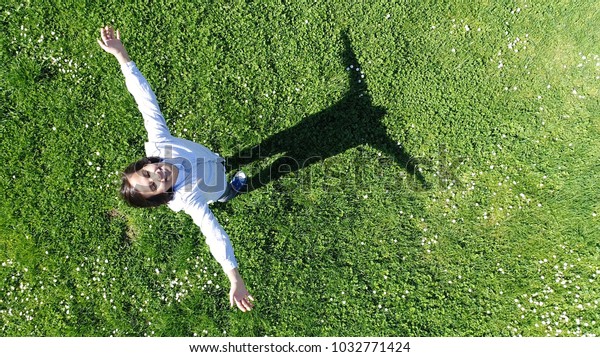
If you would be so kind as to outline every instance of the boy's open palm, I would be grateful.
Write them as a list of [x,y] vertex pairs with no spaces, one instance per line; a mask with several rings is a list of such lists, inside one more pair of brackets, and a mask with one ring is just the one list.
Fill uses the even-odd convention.
[[120,34],[118,30],[116,32],[116,37],[114,29],[110,26],[107,26],[100,29],[101,37],[101,41],[99,38],[97,41],[101,48],[105,51],[116,56],[121,53],[125,52],[125,48],[120,40]]

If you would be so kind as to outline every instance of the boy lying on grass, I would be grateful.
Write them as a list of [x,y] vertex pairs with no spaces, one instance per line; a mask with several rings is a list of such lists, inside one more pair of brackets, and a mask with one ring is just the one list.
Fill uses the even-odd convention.
[[236,304],[239,309],[245,312],[252,310],[254,298],[250,295],[238,270],[238,266],[229,237],[207,206],[216,201],[225,202],[236,196],[246,185],[246,175],[242,172],[238,172],[230,183],[227,184],[224,159],[200,144],[171,136],[154,94],[147,81],[130,58],[120,39],[120,33],[109,26],[100,29],[101,38],[98,42],[101,48],[115,57],[120,64],[127,88],[134,98],[142,115],[149,140],[145,144],[146,157],[131,164],[125,169],[122,178],[121,196],[133,207],[154,207],[165,204],[175,212],[182,210],[191,216],[195,224],[199,226],[214,257],[219,262],[230,281],[230,305]]

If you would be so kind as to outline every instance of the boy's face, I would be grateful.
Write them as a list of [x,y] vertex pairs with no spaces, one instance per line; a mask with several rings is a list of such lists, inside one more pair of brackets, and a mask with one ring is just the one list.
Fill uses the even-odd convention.
[[139,170],[128,176],[128,180],[131,186],[137,191],[141,193],[143,197],[148,198],[158,194],[164,193],[171,189],[177,177],[178,171],[174,165],[167,163],[160,162],[147,164]]

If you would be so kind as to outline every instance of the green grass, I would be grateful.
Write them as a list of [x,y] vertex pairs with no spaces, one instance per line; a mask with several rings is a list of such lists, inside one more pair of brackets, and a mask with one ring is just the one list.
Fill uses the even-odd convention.
[[[220,1],[86,2],[57,1],[53,3],[9,0],[0,4],[0,160],[0,187],[5,196],[0,202],[0,336],[575,336],[600,334],[600,263],[600,119],[599,115],[600,7],[597,1],[390,1]],[[123,83],[118,64],[95,44],[99,27],[110,22],[120,29],[125,45],[155,91],[173,134],[204,144],[226,158],[255,145],[271,146],[274,156],[242,167],[254,176],[287,153],[295,159],[321,158],[316,163],[275,179],[225,205],[214,205],[213,211],[231,237],[244,279],[258,303],[248,315],[228,307],[228,282],[190,218],[167,209],[135,210],[118,200],[119,171],[143,154],[144,133],[141,117]]]

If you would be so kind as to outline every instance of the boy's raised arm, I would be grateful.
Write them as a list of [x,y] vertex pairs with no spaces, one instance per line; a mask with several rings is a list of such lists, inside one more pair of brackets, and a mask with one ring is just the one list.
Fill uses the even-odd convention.
[[100,29],[101,39],[98,39],[98,43],[103,50],[113,55],[119,62],[123,73],[125,77],[126,85],[129,91],[133,96],[136,102],[144,120],[144,125],[148,134],[148,141],[153,142],[158,142],[163,141],[171,136],[162,113],[159,106],[155,95],[147,81],[135,64],[130,58],[125,48],[120,39],[120,34],[118,30],[116,32],[110,25]]

